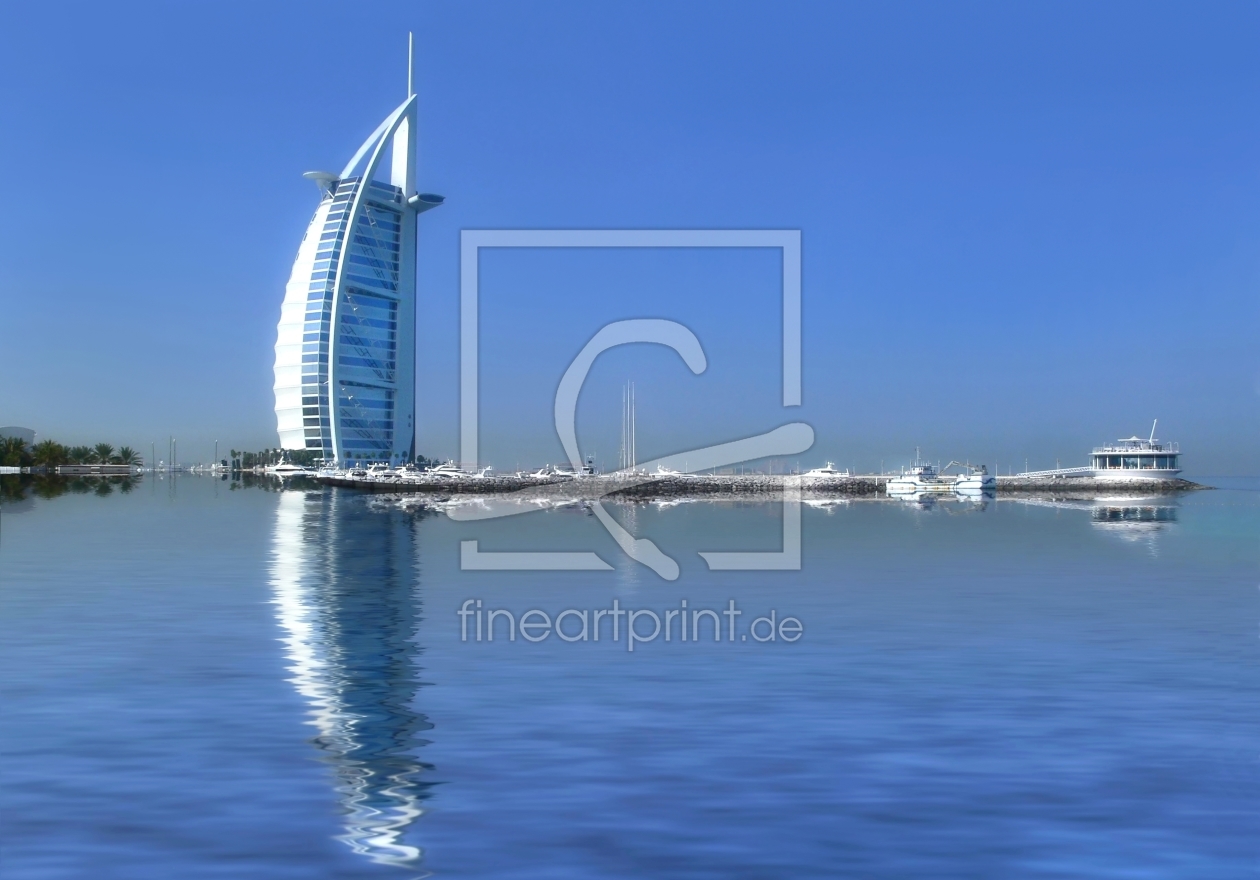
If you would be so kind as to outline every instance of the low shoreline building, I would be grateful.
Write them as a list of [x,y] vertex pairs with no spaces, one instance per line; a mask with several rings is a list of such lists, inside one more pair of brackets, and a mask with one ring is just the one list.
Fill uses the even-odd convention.
[[70,464],[56,466],[56,475],[73,475],[128,476],[138,473],[138,468],[134,466],[125,464]]

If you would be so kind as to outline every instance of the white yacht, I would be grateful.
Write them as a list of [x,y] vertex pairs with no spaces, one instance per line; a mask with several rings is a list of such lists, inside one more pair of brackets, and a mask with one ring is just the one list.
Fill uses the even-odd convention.
[[1132,437],[1118,440],[1117,443],[1095,448],[1091,455],[1090,470],[1095,478],[1110,480],[1174,480],[1181,471],[1179,459],[1180,453],[1178,443],[1164,443],[1154,437],[1157,420],[1153,424],[1149,438]]
[[487,466],[479,471],[471,472],[464,469],[451,460],[443,464],[424,470],[423,475],[428,478],[450,479],[485,478],[492,469],[491,465]]
[[532,478],[540,479],[547,478],[557,478],[568,479],[582,477],[591,477],[599,475],[599,471],[594,462],[594,455],[589,455],[585,462],[576,468],[569,464],[564,464],[554,467],[548,465],[536,473],[527,475]]
[[395,475],[401,480],[409,482],[417,482],[422,478],[423,472],[414,462],[408,462],[394,470]]
[[465,475],[462,469],[451,460],[442,464],[428,468],[423,471],[423,475],[428,478],[449,479],[453,479],[461,477]]
[[265,469],[266,473],[273,474],[277,476],[289,476],[304,475],[310,473],[306,468],[288,461],[285,461],[273,466],[270,466]]
[[833,462],[828,461],[823,467],[814,468],[802,474],[802,478],[847,478],[851,476],[850,472],[847,469],[842,471],[837,469]]

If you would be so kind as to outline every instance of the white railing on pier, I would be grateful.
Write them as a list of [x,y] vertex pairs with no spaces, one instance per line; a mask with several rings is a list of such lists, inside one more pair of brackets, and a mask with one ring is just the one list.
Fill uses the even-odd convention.
[[1092,474],[1094,469],[1090,467],[1073,467],[1071,468],[1060,468],[1037,471],[1024,472],[1013,475],[1014,478],[1029,478],[1044,477],[1067,476],[1080,476]]
[[1117,445],[1113,444],[1096,447],[1092,450],[1092,454],[1133,455],[1166,454],[1180,454],[1179,442],[1142,441],[1134,445]]

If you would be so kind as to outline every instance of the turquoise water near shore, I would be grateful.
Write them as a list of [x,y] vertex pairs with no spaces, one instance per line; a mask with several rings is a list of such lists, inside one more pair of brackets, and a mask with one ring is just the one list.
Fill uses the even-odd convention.
[[[1219,481],[1226,488],[1172,498],[1053,503],[920,504],[857,500],[804,508],[801,571],[710,573],[696,551],[778,549],[781,511],[776,503],[608,505],[615,517],[680,561],[682,577],[668,583],[626,558],[582,505],[489,522],[456,522],[433,510],[342,490],[271,491],[188,477],[140,482],[132,491],[29,499],[0,507],[0,742],[6,759],[0,769],[0,860],[5,878],[416,877],[1099,877],[1237,878],[1253,872],[1260,706],[1255,668],[1260,487],[1255,480]],[[714,641],[706,618],[700,640],[589,641],[464,640],[458,610],[467,599],[510,612],[623,609],[740,609],[735,638]],[[614,566],[611,572],[461,572],[460,540],[476,538],[483,550],[594,550]],[[799,641],[742,639],[752,618],[771,614],[803,622]]]

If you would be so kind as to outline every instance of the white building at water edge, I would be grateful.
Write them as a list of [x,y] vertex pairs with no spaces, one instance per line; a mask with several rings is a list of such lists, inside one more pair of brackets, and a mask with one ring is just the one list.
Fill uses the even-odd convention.
[[318,184],[321,199],[299,248],[285,292],[275,347],[275,408],[281,448],[315,451],[326,460],[344,463],[380,461],[395,463],[415,458],[416,216],[443,203],[443,197],[415,192],[417,105],[409,68],[408,97],[378,126],[339,173],[307,172],[304,176]]
[[1089,466],[1037,471],[1026,471],[1013,476],[1021,478],[1093,477],[1100,480],[1125,481],[1171,481],[1179,479],[1181,468],[1179,444],[1158,441],[1154,435],[1158,420],[1154,421],[1149,438],[1131,437],[1121,439],[1112,444],[1096,447],[1091,453]]
[[1135,436],[1119,440],[1115,443],[1095,448],[1092,453],[1090,469],[1096,478],[1114,480],[1175,480],[1181,471],[1179,445],[1175,443],[1163,443],[1153,437],[1154,430],[1148,440]]

